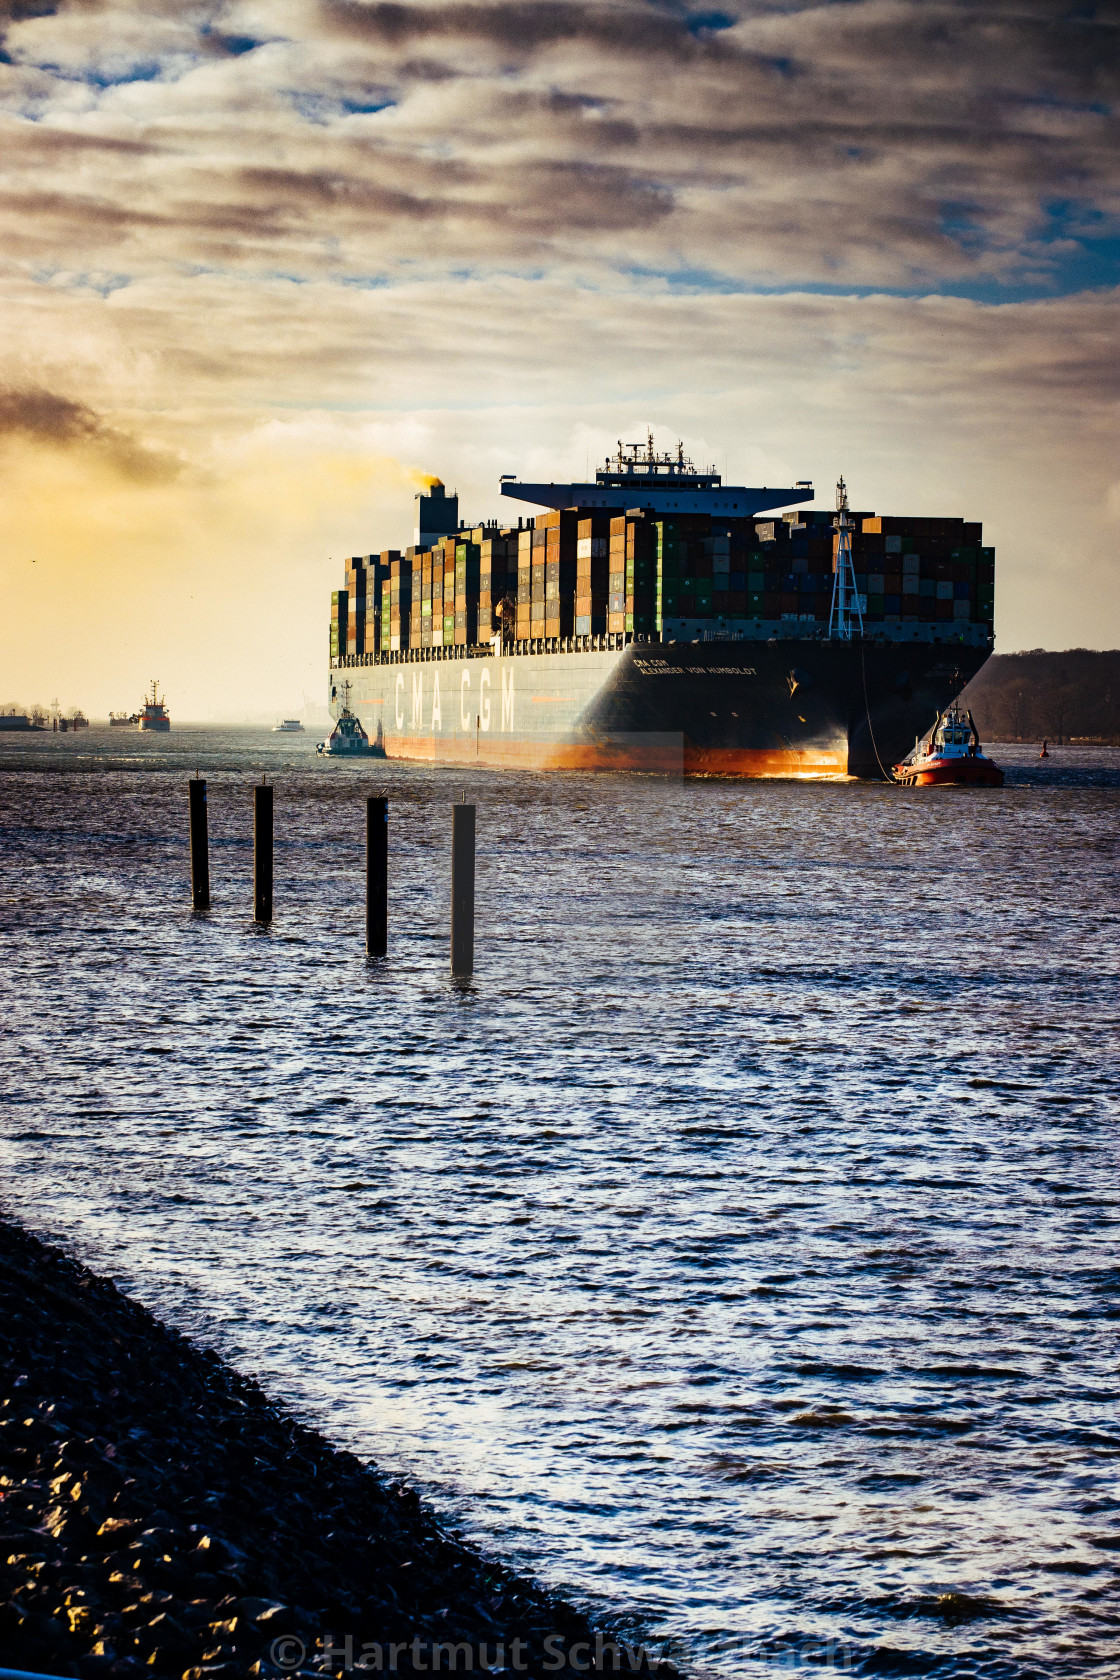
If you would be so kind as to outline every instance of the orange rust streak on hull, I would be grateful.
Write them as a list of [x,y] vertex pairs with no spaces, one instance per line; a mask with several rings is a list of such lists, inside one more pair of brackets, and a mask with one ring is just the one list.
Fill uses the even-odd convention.
[[626,772],[631,771],[692,776],[722,776],[738,778],[847,776],[845,751],[697,748],[685,739],[680,745],[658,742],[642,748],[633,743],[549,742],[461,737],[386,737],[384,747],[389,758],[453,765],[550,770]]
[[801,751],[791,749],[699,748],[686,741],[684,771],[685,775],[706,775],[748,778],[769,777],[847,777],[846,748],[829,751],[822,749],[808,749]]

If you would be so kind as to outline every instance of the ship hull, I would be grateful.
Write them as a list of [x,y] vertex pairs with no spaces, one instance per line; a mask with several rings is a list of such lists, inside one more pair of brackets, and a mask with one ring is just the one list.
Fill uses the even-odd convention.
[[964,758],[930,759],[915,765],[902,764],[896,767],[896,778],[901,784],[911,786],[984,786],[1001,787],[1004,783],[1004,771],[982,755]]
[[329,705],[336,717],[345,703],[347,684],[351,708],[386,756],[439,764],[507,767],[531,770],[607,771],[730,777],[862,777],[889,780],[889,770],[964,687],[988,656],[988,647],[927,643],[780,641],[634,643],[616,648],[449,658],[423,650],[381,661],[354,656],[329,669]]

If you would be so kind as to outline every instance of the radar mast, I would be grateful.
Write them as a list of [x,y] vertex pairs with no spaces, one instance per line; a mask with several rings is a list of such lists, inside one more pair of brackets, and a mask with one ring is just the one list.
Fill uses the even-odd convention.
[[656,481],[670,487],[675,484],[690,489],[719,487],[722,480],[714,465],[699,469],[684,451],[683,440],[679,440],[675,451],[658,452],[652,430],[648,428],[645,442],[625,443],[619,438],[615,456],[606,458],[603,466],[596,470],[596,482],[613,485],[629,482],[647,484]]

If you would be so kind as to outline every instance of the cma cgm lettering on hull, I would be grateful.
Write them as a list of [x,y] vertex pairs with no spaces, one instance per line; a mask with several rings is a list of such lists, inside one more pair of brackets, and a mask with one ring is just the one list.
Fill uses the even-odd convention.
[[850,511],[841,480],[835,512],[778,510],[813,499],[809,484],[774,490],[724,487],[714,470],[697,471],[682,453],[657,455],[651,440],[624,448],[587,484],[529,485],[503,479],[501,493],[548,509],[516,526],[460,526],[456,499],[437,484],[422,498],[414,546],[348,561],[345,588],[332,596],[329,702],[335,717],[348,704],[389,757],[549,769],[608,769],[727,775],[882,776],[973,676],[991,652],[995,553],[982,545],[981,526],[958,518],[879,517]]

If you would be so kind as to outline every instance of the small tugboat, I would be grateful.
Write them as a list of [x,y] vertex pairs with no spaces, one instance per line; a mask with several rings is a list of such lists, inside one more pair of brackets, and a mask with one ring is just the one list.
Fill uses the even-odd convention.
[[171,727],[170,720],[164,701],[159,698],[157,681],[153,678],[149,693],[146,697],[138,717],[138,728],[140,732],[169,732]]
[[915,743],[913,751],[893,768],[895,780],[904,786],[963,785],[1003,786],[1005,773],[984,755],[971,712],[953,705],[939,717],[927,735]]
[[317,743],[316,752],[325,756],[348,757],[359,757],[372,756],[382,758],[386,756],[383,745],[370,742],[360,721],[350,708],[350,683],[344,683],[342,692],[343,700],[342,707],[332,732],[326,740]]
[[277,733],[304,733],[303,723],[298,719],[282,719],[273,727],[272,732]]

